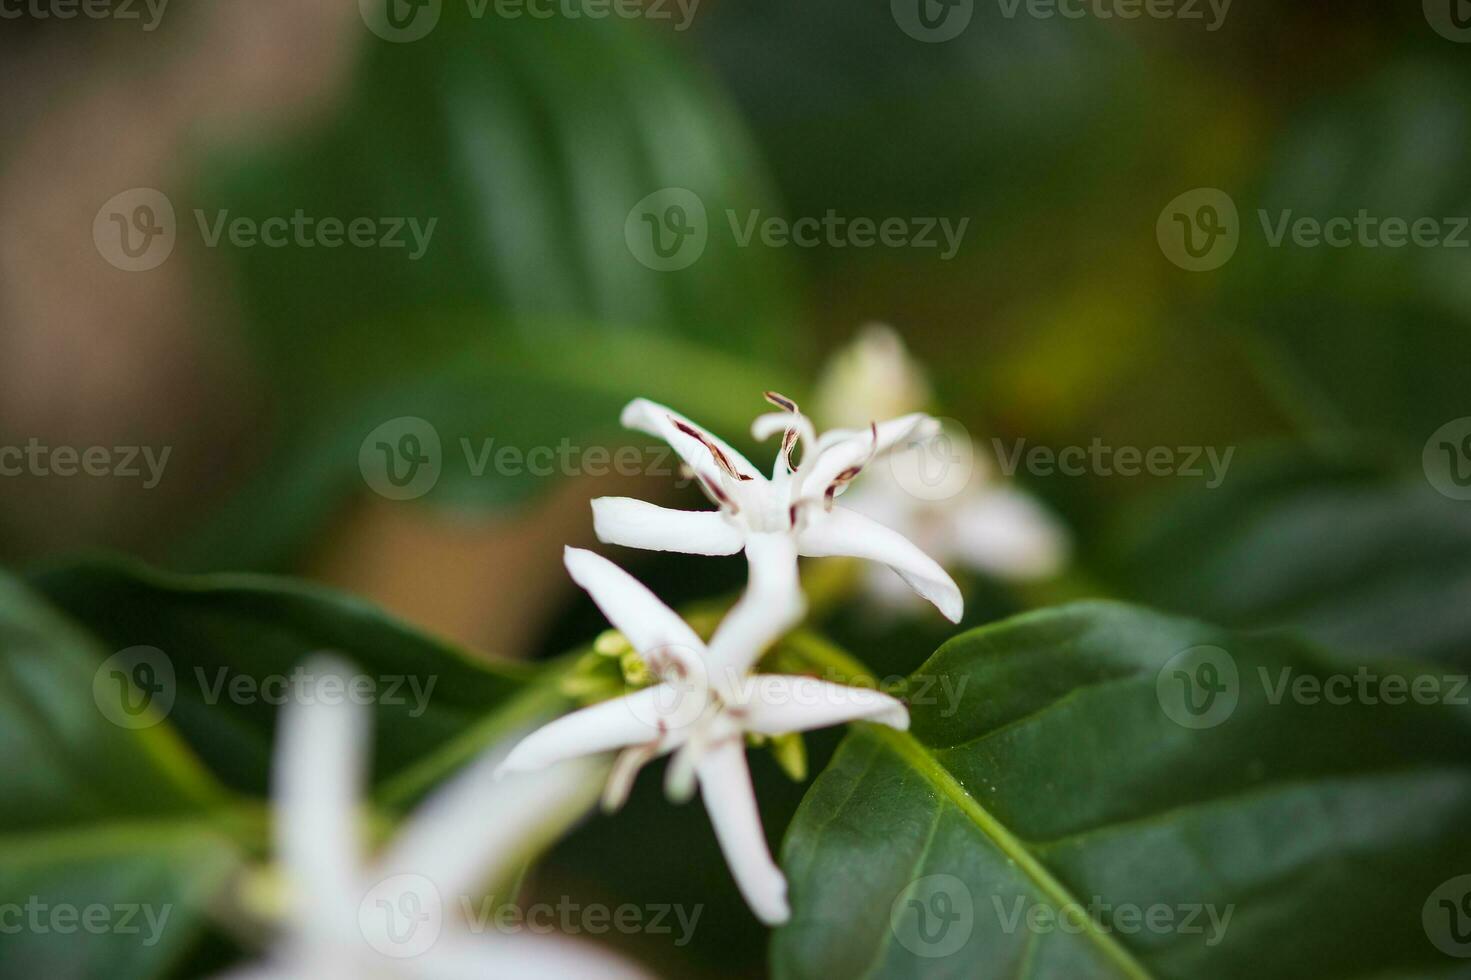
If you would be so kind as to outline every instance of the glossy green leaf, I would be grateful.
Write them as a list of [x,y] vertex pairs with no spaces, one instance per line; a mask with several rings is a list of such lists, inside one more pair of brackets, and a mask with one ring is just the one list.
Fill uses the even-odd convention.
[[562,704],[554,683],[534,684],[532,667],[474,657],[398,622],[368,602],[318,586],[260,576],[228,575],[193,577],[169,575],[122,563],[86,563],[47,570],[34,577],[37,588],[117,650],[146,645],[163,652],[175,675],[169,720],[228,785],[259,795],[266,791],[277,708],[290,694],[303,662],[314,653],[329,651],[347,659],[374,683],[363,695],[375,711],[375,784],[390,803],[417,794],[479,749]]
[[[670,376],[693,377],[714,358],[749,366],[778,364],[794,347],[796,317],[783,255],[738,244],[723,216],[768,205],[742,131],[713,88],[684,62],[665,38],[622,19],[473,18],[463,6],[446,5],[434,31],[412,44],[392,44],[363,32],[362,51],[342,99],[321,120],[286,141],[218,149],[199,188],[197,206],[207,222],[245,218],[380,219],[427,231],[422,256],[413,248],[234,245],[227,231],[219,241],[244,304],[248,346],[272,398],[258,444],[267,448],[259,475],[196,535],[191,528],[176,564],[194,570],[286,570],[348,497],[366,489],[356,473],[359,448],[375,427],[401,417],[425,418],[440,431],[448,469],[428,502],[495,507],[526,499],[552,481],[498,470],[467,475],[457,439],[494,440],[525,453],[570,439],[582,445],[616,426],[617,408],[633,394],[656,394]],[[668,187],[692,192],[706,212],[710,232],[687,266],[666,270],[647,267],[626,239],[626,225],[638,229],[637,204]],[[736,394],[707,377],[691,413]],[[741,394],[754,399],[775,381],[768,376]]]
[[105,975],[125,979],[159,976],[192,943],[199,930],[202,911],[240,857],[227,829],[239,811],[168,726],[145,704],[137,715],[112,713],[117,703],[108,650],[15,579],[0,575],[0,750],[7,761],[0,771],[0,968],[7,976],[63,978]]
[[[1083,604],[1024,616],[955,637],[912,677],[912,732],[866,727],[854,732],[812,787],[786,838],[782,859],[790,879],[794,919],[774,936],[772,963],[777,977],[1170,977],[1440,975],[1459,965],[1431,944],[1421,912],[1436,886],[1471,866],[1471,715],[1463,703],[1307,702],[1279,684],[1314,684],[1345,673],[1341,662],[1289,639],[1254,637],[1126,606]],[[1429,678],[1446,697],[1455,685],[1409,661],[1370,667],[1375,677]]]
[[[487,335],[442,369],[366,390],[339,405],[322,407],[295,428],[272,461],[201,528],[191,529],[172,556],[174,565],[193,571],[229,570],[279,571],[289,568],[312,538],[350,500],[393,489],[383,482],[389,465],[404,475],[413,472],[399,440],[412,431],[434,478],[394,500],[399,505],[462,509],[520,504],[564,477],[645,474],[672,480],[679,476],[678,463],[658,440],[622,431],[617,424],[621,408],[636,395],[662,400],[739,441],[768,389],[795,390],[788,371],[727,355],[655,331],[629,330],[587,337],[572,345],[547,347],[527,338],[498,338],[487,320],[464,326]],[[631,458],[620,453],[638,448]]]
[[[1221,270],[1226,314],[1250,336],[1263,376],[1306,426],[1332,430],[1347,427],[1393,439],[1415,450],[1441,425],[1466,414],[1463,366],[1471,356],[1471,291],[1467,287],[1471,240],[1465,218],[1471,205],[1462,176],[1469,162],[1465,105],[1471,82],[1463,66],[1407,59],[1387,65],[1331,101],[1314,101],[1290,118],[1269,153],[1259,182],[1225,189],[1234,197],[1241,220],[1240,252]],[[1333,221],[1335,245],[1310,232],[1299,244],[1291,227],[1304,218],[1321,226]],[[1416,244],[1407,229],[1428,219],[1433,244]],[[1405,227],[1386,236],[1385,221],[1398,221]]]
[[1301,448],[1240,462],[1218,489],[1189,489],[1150,507],[1130,531],[1115,573],[1130,595],[1158,606],[1242,628],[1289,627],[1305,632],[1333,651],[1423,656],[1466,667],[1471,664],[1471,604],[1464,600],[1471,587],[1471,506],[1437,493],[1421,474],[1397,477],[1368,466],[1327,462]]

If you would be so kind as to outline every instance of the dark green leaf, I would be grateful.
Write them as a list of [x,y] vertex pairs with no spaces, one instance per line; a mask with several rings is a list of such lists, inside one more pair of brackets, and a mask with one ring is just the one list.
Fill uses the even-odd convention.
[[1328,463],[1300,447],[1239,465],[1218,488],[1186,490],[1165,504],[1152,506],[1125,546],[1117,573],[1131,595],[1153,604],[1241,628],[1285,626],[1301,630],[1335,651],[1424,656],[1463,666],[1471,665],[1471,604],[1464,600],[1471,587],[1471,505],[1439,495],[1422,476],[1397,477],[1368,466]]
[[[1174,977],[1424,975],[1458,965],[1431,945],[1420,916],[1435,887],[1471,866],[1471,719],[1464,705],[1376,702],[1310,703],[1287,692],[1273,703],[1281,679],[1345,677],[1338,661],[1282,638],[1256,638],[1125,606],[1086,604],[1032,614],[961,635],[944,646],[913,676],[911,733],[867,726],[852,734],[809,793],[787,836],[783,862],[791,880],[794,917],[775,937],[772,960],[777,977],[1169,976]],[[1198,717],[1184,709],[1184,677],[1203,682],[1202,661],[1172,659],[1200,645],[1218,648],[1218,691]],[[1423,669],[1407,662],[1374,666],[1375,677],[1419,678]],[[1071,916],[1060,926],[1029,910],[1034,906]],[[1432,673],[1442,697],[1457,693]]]
[[481,747],[556,708],[561,699],[552,684],[532,684],[533,668],[475,657],[407,627],[365,601],[321,587],[261,576],[229,575],[194,577],[167,575],[126,563],[88,563],[50,569],[35,576],[36,587],[117,650],[143,645],[159,649],[172,665],[176,685],[170,720],[211,768],[229,785],[258,795],[266,792],[276,712],[303,662],[312,654],[328,650],[348,660],[375,682],[371,697],[375,712],[375,783],[394,803],[420,792]]
[[0,750],[7,762],[0,770],[0,965],[7,976],[61,978],[105,975],[126,980],[160,975],[195,939],[202,909],[240,858],[226,829],[226,821],[238,818],[228,798],[147,702],[132,702],[142,710],[120,715],[112,663],[94,638],[56,612],[16,580],[0,574]]

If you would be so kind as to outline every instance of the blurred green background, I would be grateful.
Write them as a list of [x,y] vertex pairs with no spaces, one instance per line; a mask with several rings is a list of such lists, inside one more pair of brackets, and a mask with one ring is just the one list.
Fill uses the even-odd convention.
[[[1423,454],[1436,431],[1471,412],[1471,248],[1272,246],[1259,216],[1444,218],[1471,215],[1471,48],[1439,32],[1418,4],[1231,4],[1222,20],[1061,18],[979,0],[956,38],[932,44],[904,31],[901,4],[708,0],[635,18],[504,18],[449,0],[424,38],[397,44],[372,32],[354,2],[217,4],[173,0],[153,31],[127,19],[0,21],[0,445],[170,447],[162,480],[25,474],[0,478],[0,553],[9,567],[28,570],[89,549],[122,550],[175,570],[289,572],[363,594],[417,625],[498,655],[534,659],[585,641],[602,621],[559,572],[561,545],[592,541],[587,498],[607,491],[692,504],[670,477],[474,473],[461,446],[646,445],[617,430],[617,408],[636,393],[661,399],[738,440],[770,387],[804,398],[827,357],[869,320],[892,323],[930,372],[941,406],[981,443],[1235,448],[1227,478],[1019,474],[1072,531],[1076,561],[1063,579],[1024,588],[968,582],[968,624],[1079,595],[1123,597],[1245,628],[1293,626],[1348,649],[1471,663],[1471,505],[1432,488]],[[733,892],[699,807],[670,810],[649,774],[622,815],[586,828],[556,851],[539,887],[619,899],[710,904],[692,946],[643,950],[681,975],[759,975],[765,936]],[[428,250],[210,245],[194,214],[264,219],[301,210],[314,217],[435,219]],[[969,221],[960,248],[740,245],[726,215]],[[103,202],[138,186],[161,189],[178,215],[175,252],[148,273],[114,268],[92,231]],[[411,501],[375,494],[359,456],[370,433],[402,416],[428,420],[442,443],[443,470],[432,491]],[[645,266],[624,234],[637,204],[665,187],[692,190],[708,212],[708,243],[692,265],[664,272]],[[1238,211],[1235,254],[1205,272],[1179,268],[1155,234],[1162,209],[1196,187],[1224,190]],[[882,672],[911,670],[947,633],[936,620],[879,629],[841,607],[828,613],[831,630]],[[738,588],[742,563],[616,554],[674,604]],[[765,757],[752,756],[773,841],[802,795]],[[837,739],[835,731],[812,740],[815,772]]]

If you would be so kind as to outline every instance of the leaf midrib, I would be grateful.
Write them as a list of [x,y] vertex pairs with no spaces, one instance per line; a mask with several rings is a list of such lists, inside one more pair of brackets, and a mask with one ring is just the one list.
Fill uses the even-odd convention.
[[[883,726],[865,726],[865,735],[882,743],[954,805],[1058,908],[1083,904],[1028,850],[1023,841],[978,802],[917,738],[910,734]],[[1081,934],[1092,940],[1125,975],[1140,980],[1148,980],[1152,976],[1120,943],[1085,916]]]

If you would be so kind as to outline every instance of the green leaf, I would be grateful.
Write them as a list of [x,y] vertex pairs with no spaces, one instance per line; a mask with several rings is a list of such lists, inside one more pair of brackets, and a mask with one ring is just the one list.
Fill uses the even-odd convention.
[[283,579],[246,575],[182,576],[160,573],[132,563],[90,562],[50,569],[34,576],[35,586],[114,648],[155,647],[170,661],[176,679],[170,721],[226,784],[250,793],[266,793],[276,713],[303,661],[318,651],[334,651],[376,681],[371,697],[375,715],[374,780],[386,802],[400,802],[422,791],[478,750],[563,704],[553,680],[533,684],[534,668],[475,657],[406,626],[365,601],[329,589]]
[[[1471,92],[1471,76],[1454,63],[1402,57],[1329,100],[1312,101],[1287,122],[1255,186],[1226,188],[1235,198],[1242,224],[1240,252],[1223,271],[1227,314],[1251,337],[1261,372],[1306,425],[1319,429],[1354,428],[1418,449],[1439,426],[1465,414],[1463,366],[1471,356],[1471,290],[1467,286],[1471,262],[1464,228],[1456,228],[1471,202],[1461,176],[1471,162],[1464,105]],[[1294,245],[1290,224],[1302,219],[1351,221],[1345,247]],[[1386,244],[1380,225],[1386,218],[1413,224],[1431,218],[1439,245]],[[1270,244],[1279,227],[1285,233],[1279,245]]]
[[[1273,703],[1281,679],[1344,677],[1342,662],[1284,637],[1254,637],[1118,604],[1084,604],[1026,615],[947,642],[911,679],[912,732],[864,726],[850,735],[827,770],[816,780],[788,833],[782,858],[791,882],[793,920],[775,935],[771,961],[777,977],[1085,976],[1272,977],[1428,974],[1456,964],[1433,947],[1422,925],[1421,909],[1433,890],[1471,862],[1471,715],[1461,704],[1309,703],[1287,691]],[[1199,646],[1217,647],[1219,691],[1198,718],[1185,710],[1175,668],[1202,681],[1201,659],[1172,659]],[[1373,665],[1377,676],[1439,677],[1408,661]],[[1069,917],[1053,924],[1033,906]]]
[[1471,667],[1471,605],[1463,599],[1471,585],[1471,507],[1436,493],[1421,475],[1399,477],[1367,465],[1328,462],[1297,446],[1240,463],[1218,489],[1185,491],[1152,506],[1129,532],[1114,573],[1130,595],[1149,603],[1239,628],[1292,627],[1347,655],[1368,653],[1422,656]]
[[[192,571],[231,570],[278,571],[289,568],[313,534],[335,517],[348,500],[373,493],[369,481],[385,464],[374,441],[396,449],[397,438],[379,427],[406,418],[424,420],[435,435],[422,441],[438,476],[420,497],[398,501],[400,506],[428,505],[456,509],[520,504],[564,476],[644,473],[675,479],[677,464],[659,442],[619,430],[618,413],[630,398],[641,395],[664,401],[735,438],[744,433],[765,389],[796,390],[787,372],[723,354],[654,331],[632,330],[586,337],[571,350],[550,349],[524,338],[499,339],[483,320],[474,329],[490,335],[443,369],[368,390],[338,406],[319,408],[312,420],[303,422],[262,470],[202,527],[188,535],[172,556],[174,565]],[[633,467],[610,451],[639,447]],[[495,454],[511,451],[509,466]]]
[[4,969],[6,976],[86,980],[101,976],[123,980],[142,980],[167,975],[201,935],[207,908],[238,865],[239,853],[230,838],[202,821],[182,820],[132,824],[108,823],[80,831],[7,835],[0,842],[0,902],[8,910],[6,928]]
[[0,751],[8,762],[0,770],[0,926],[4,931],[3,967],[8,976],[62,978],[105,975],[125,979],[159,976],[187,949],[199,932],[201,910],[241,858],[228,829],[242,829],[240,812],[169,727],[145,711],[136,717],[137,726],[115,723],[114,704],[111,671],[102,646],[13,578],[0,573]]
[[[776,365],[796,347],[796,314],[783,252],[739,246],[723,214],[763,207],[766,196],[740,126],[712,88],[660,36],[619,20],[474,19],[450,4],[434,31],[414,44],[390,44],[369,36],[346,94],[321,122],[284,142],[223,147],[213,154],[195,202],[203,220],[285,217],[436,220],[427,250],[416,260],[404,248],[236,245],[221,239],[244,305],[248,345],[272,399],[258,433],[264,458],[251,483],[182,550],[177,564],[193,570],[285,570],[346,500],[367,488],[356,474],[359,448],[378,425],[402,417],[425,418],[439,430],[448,469],[429,502],[495,507],[522,501],[553,481],[495,470],[467,475],[459,438],[528,452],[569,439],[580,446],[616,426],[617,408],[633,394],[657,394],[670,378],[692,378],[712,360],[722,369]],[[625,239],[625,223],[643,198],[668,187],[685,188],[701,200],[711,228],[704,249],[689,266],[664,272],[641,265]],[[707,411],[741,394],[744,407],[778,379],[734,387],[707,382],[686,411]]]

